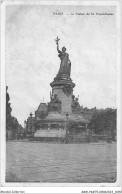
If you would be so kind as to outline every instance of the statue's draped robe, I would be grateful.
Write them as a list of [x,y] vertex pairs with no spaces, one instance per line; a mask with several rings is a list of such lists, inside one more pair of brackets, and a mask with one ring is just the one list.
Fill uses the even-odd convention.
[[69,54],[66,53],[59,50],[58,51],[59,55],[58,55],[61,61],[60,66],[60,68],[57,76],[61,76],[65,74],[66,76],[70,77],[71,67],[71,63],[69,59]]

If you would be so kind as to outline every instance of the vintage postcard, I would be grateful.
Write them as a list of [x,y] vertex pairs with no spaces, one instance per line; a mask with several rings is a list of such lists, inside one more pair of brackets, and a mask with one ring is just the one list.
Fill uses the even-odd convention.
[[1,186],[17,187],[28,186],[59,186],[94,187],[99,186],[114,187],[120,186],[120,154],[121,148],[120,118],[121,114],[120,109],[120,77],[121,73],[120,64],[120,1],[33,1],[5,1],[1,2],[1,78],[1,139],[2,143],[1,152]]

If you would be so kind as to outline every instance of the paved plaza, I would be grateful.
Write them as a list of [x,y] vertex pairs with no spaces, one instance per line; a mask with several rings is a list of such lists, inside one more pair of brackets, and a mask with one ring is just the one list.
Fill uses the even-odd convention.
[[100,143],[78,144],[61,144],[51,143],[29,142],[16,142],[8,141],[7,144],[6,180],[8,182],[31,182],[54,183],[87,183],[116,182],[116,143]]

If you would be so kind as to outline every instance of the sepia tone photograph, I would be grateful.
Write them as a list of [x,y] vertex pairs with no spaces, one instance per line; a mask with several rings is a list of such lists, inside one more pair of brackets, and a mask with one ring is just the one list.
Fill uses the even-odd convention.
[[25,4],[16,2],[5,4],[5,105],[5,183],[59,183],[63,184],[74,183],[93,183],[97,184],[116,183],[117,179],[117,147],[118,141],[117,108],[117,95],[118,43],[118,20],[117,5],[113,4],[92,4],[64,2],[57,1],[57,3],[31,3]]

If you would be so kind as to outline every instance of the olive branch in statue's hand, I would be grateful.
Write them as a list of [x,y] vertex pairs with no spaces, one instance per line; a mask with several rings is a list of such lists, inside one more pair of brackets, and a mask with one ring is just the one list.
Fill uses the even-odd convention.
[[57,35],[57,38],[55,39],[57,46],[60,39],[59,39]]

